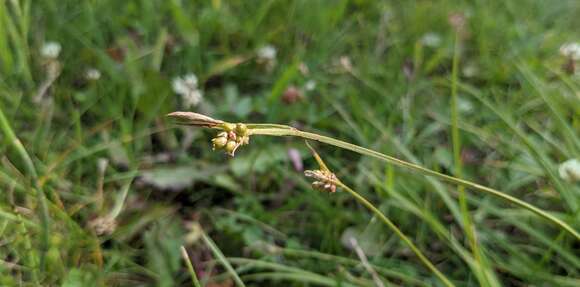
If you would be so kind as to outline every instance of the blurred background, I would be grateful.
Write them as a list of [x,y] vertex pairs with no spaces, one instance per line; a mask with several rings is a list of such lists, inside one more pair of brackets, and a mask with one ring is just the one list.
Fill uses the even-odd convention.
[[[580,179],[580,121],[580,80],[576,66],[580,56],[580,1],[510,1],[321,1],[227,1],[1,0],[0,7],[0,285],[11,286],[191,286],[193,280],[186,267],[182,245],[203,286],[239,286],[223,263],[229,261],[246,286],[443,286],[396,235],[344,192],[329,193],[313,190],[302,171],[318,167],[300,138],[252,137],[250,145],[239,148],[234,158],[211,150],[212,131],[175,125],[163,116],[172,111],[193,111],[228,121],[285,124],[347,141],[442,172],[493,187],[541,208],[579,229]],[[483,194],[467,189],[468,210],[475,230],[477,253],[469,243],[455,186],[320,143],[314,147],[339,178],[376,205],[458,286],[580,286],[580,243],[532,213]]]

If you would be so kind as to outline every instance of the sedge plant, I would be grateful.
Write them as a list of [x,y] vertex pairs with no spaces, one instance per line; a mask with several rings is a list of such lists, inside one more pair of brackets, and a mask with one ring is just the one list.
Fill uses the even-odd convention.
[[[467,180],[437,172],[421,166],[356,145],[329,137],[300,130],[289,126],[275,124],[231,123],[209,117],[201,114],[190,112],[174,112],[167,115],[180,124],[214,129],[218,130],[217,136],[212,139],[213,150],[222,150],[227,154],[233,157],[239,148],[249,144],[251,135],[288,136],[321,142],[368,156],[418,172],[428,176],[439,178],[459,186],[461,191],[470,190],[477,191],[489,194],[533,212],[573,236],[575,240],[580,240],[580,234],[572,227],[563,221],[548,213],[528,203],[495,189],[478,184]],[[313,179],[312,185],[316,190],[334,193],[338,188],[345,191],[368,209],[399,237],[431,272],[446,286],[455,286],[452,282],[442,273],[435,266],[394,223],[390,220],[375,206],[369,201],[337,178],[335,174],[330,171],[318,154],[306,141],[306,143],[321,168],[319,170],[306,170],[304,175]],[[468,234],[472,243],[472,235]],[[476,248],[474,254],[479,255]],[[468,212],[464,208],[463,212]]]
[[366,148],[330,137],[314,133],[303,131],[290,126],[277,124],[235,123],[226,122],[222,120],[218,120],[198,113],[177,111],[166,115],[175,120],[178,124],[191,126],[202,127],[218,130],[217,136],[212,139],[213,150],[221,150],[233,157],[240,146],[249,145],[250,137],[256,135],[297,137],[308,140],[312,140],[355,152],[363,155],[372,157],[385,162],[409,169],[427,176],[431,176],[464,187],[468,190],[481,192],[498,198],[532,212],[565,231],[572,236],[575,240],[580,241],[580,233],[572,227],[563,221],[547,212],[533,205],[498,190],[467,180],[442,173]]
[[336,175],[332,172],[330,170],[316,151],[306,142],[306,144],[311,151],[318,164],[320,169],[316,170],[305,170],[305,176],[315,179],[311,186],[320,191],[336,192],[337,188],[344,190],[373,213],[376,216],[388,227],[406,244],[425,266],[439,278],[445,286],[455,286],[420,250],[403,232],[374,205],[369,201],[351,188],[338,179]]

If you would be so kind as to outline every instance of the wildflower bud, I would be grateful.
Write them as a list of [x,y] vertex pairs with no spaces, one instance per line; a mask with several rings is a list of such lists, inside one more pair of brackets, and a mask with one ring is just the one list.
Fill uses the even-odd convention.
[[300,100],[304,97],[302,93],[298,88],[294,86],[289,86],[283,94],[281,100],[286,104],[291,104],[295,103]]
[[230,140],[229,142],[228,140],[224,148],[227,154],[234,156],[235,150],[237,149],[238,145],[239,144],[234,141]]
[[213,139],[212,140],[213,146],[212,148],[213,150],[225,148],[223,147],[226,146],[226,145],[228,141],[226,137],[217,137]]
[[461,12],[455,12],[450,14],[449,13],[448,20],[449,24],[458,32],[463,32],[464,29],[467,21],[467,18],[465,14]]

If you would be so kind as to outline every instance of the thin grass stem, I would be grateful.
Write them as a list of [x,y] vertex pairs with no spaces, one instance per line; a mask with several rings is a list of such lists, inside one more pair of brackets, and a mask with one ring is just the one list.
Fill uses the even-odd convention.
[[[462,147],[459,126],[458,91],[458,86],[459,78],[458,73],[459,69],[461,42],[461,37],[459,32],[455,32],[455,37],[454,52],[452,65],[451,82],[451,99],[450,103],[451,117],[451,136],[454,165],[454,177],[463,178],[463,164],[461,156],[461,151]],[[485,262],[477,241],[476,232],[469,211],[466,195],[465,187],[462,185],[458,185],[457,188],[459,205],[462,216],[463,226],[470,247],[476,263],[477,263],[479,271],[477,276],[481,284],[489,287],[491,279],[488,279],[488,268]]]
[[245,287],[245,285],[235,270],[231,265],[217,246],[210,237],[206,235],[207,234],[203,231],[202,230],[201,234],[204,241],[208,246],[218,261],[220,261],[224,267],[236,283],[237,286],[241,287]]
[[38,182],[38,173],[37,173],[31,158],[22,143],[11,128],[10,124],[1,107],[0,108],[0,128],[7,140],[13,147],[23,162],[26,170],[30,177],[32,178],[35,192],[40,207],[39,212],[39,216],[41,223],[40,253],[39,266],[42,271],[45,267],[45,258],[49,245],[49,226],[50,224],[48,208],[45,194]]
[[352,151],[364,155],[370,156],[386,162],[410,169],[428,176],[436,177],[451,183],[461,185],[467,188],[489,194],[509,202],[515,205],[528,210],[553,223],[566,231],[576,239],[580,241],[580,233],[561,220],[550,214],[526,202],[492,188],[487,187],[470,181],[440,173],[418,165],[362,147],[346,142],[329,137],[303,131],[293,128],[282,129],[276,128],[265,128],[263,129],[252,129],[250,134],[255,135],[286,136],[293,136],[316,141]]
[[437,269],[434,265],[416,246],[405,234],[376,207],[362,196],[339,180],[334,183],[347,192],[351,195],[358,201],[367,208],[393,231],[415,254],[427,268],[431,271],[447,286],[455,286],[446,276]]
[[184,246],[180,246],[182,247],[180,248],[183,259],[185,262],[192,281],[192,285],[195,287],[201,287],[201,285],[198,279],[190,259],[188,254],[187,251]]

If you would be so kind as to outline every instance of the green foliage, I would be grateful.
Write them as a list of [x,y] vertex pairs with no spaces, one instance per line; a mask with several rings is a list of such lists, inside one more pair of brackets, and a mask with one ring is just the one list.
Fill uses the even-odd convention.
[[[386,285],[424,286],[440,284],[397,236],[342,191],[332,194],[315,192],[288,156],[288,149],[296,148],[306,169],[317,166],[301,142],[287,138],[251,138],[252,143],[239,149],[233,159],[210,150],[213,133],[172,125],[161,116],[173,110],[190,110],[233,122],[290,124],[362,146],[447,174],[453,174],[494,188],[532,204],[579,230],[580,185],[560,179],[557,164],[580,155],[580,80],[561,68],[567,62],[557,51],[564,42],[578,42],[580,3],[571,1],[384,1],[356,0],[230,1],[0,0],[0,286],[186,286],[193,281],[179,249],[183,245],[202,286],[211,282],[228,286],[238,280],[250,286],[376,286],[372,278],[344,238],[355,234],[371,265]],[[495,277],[501,285],[580,286],[578,243],[573,237],[531,213],[493,197],[467,189],[464,197],[467,208],[460,207],[457,186],[342,150],[320,145],[317,149],[335,175],[378,207],[446,277],[459,286],[494,285]],[[172,79],[194,72],[204,96],[200,105],[188,108],[172,88]],[[50,62],[40,53],[44,42],[57,41],[63,48],[57,60],[61,69],[56,80],[48,82]],[[256,50],[269,44],[277,48],[276,64],[270,69],[256,58]],[[452,12],[467,17],[459,48],[454,47],[456,32],[447,21]],[[287,101],[287,87],[295,85],[301,94],[297,101]],[[467,211],[476,240],[469,240],[463,223]],[[87,80],[84,73],[91,67],[101,72],[99,80]],[[426,34],[439,35],[439,44],[427,44]],[[200,235],[204,232],[215,244],[210,248]],[[311,79],[317,83],[312,91],[304,87]],[[454,55],[460,58],[454,70]]]
[[179,269],[180,270],[182,261],[180,247],[182,243],[182,233],[180,230],[179,223],[169,219],[164,219],[153,224],[152,228],[143,234],[145,247],[147,254],[147,265],[150,270],[155,270],[157,275],[157,286],[175,286]]

